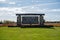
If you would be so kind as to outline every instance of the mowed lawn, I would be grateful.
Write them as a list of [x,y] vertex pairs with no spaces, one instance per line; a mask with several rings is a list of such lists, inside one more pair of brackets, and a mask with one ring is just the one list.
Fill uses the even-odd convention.
[[0,27],[0,40],[60,40],[60,27],[54,27],[53,29],[51,28],[26,28],[14,27]]

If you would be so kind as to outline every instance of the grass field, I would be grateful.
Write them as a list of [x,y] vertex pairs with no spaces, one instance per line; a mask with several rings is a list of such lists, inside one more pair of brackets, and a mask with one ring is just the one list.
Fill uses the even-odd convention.
[[60,27],[54,27],[54,29],[50,28],[26,28],[14,27],[0,27],[0,40],[60,40]]

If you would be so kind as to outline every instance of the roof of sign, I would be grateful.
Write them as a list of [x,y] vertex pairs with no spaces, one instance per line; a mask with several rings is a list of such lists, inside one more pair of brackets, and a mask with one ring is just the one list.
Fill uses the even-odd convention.
[[22,13],[18,14],[15,15],[44,15],[46,14],[38,13]]

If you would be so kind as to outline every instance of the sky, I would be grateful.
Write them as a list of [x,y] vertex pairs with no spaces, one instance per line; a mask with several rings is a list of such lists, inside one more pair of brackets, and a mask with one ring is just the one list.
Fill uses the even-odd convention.
[[24,13],[44,13],[45,14],[44,19],[47,21],[60,21],[60,0],[0,0],[0,20],[7,20],[16,21],[17,19],[17,18],[16,14],[19,13],[17,14]]

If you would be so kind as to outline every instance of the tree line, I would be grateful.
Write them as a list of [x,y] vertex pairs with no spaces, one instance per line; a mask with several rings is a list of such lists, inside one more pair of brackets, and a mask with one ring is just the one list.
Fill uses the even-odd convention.
[[0,24],[5,24],[16,23],[15,21],[3,20],[5,21],[0,21]]

